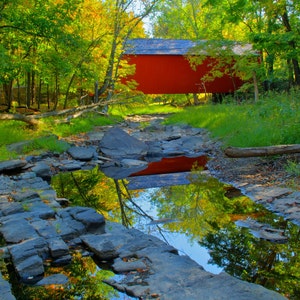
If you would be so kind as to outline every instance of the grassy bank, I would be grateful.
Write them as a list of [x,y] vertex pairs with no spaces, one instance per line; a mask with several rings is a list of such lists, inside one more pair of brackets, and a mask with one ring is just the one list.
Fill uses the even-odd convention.
[[263,98],[257,103],[253,104],[245,103],[238,105],[231,103],[219,105],[210,105],[192,106],[185,109],[178,107],[156,103],[144,103],[138,102],[127,105],[115,105],[110,107],[108,118],[95,113],[71,120],[66,123],[59,119],[50,118],[44,119],[37,130],[29,129],[26,124],[18,121],[6,121],[0,122],[0,160],[4,160],[16,158],[20,155],[7,149],[7,145],[23,141],[36,141],[24,150],[24,155],[29,153],[48,150],[61,152],[66,149],[54,139],[49,139],[49,135],[55,135],[59,138],[90,131],[96,126],[101,126],[116,123],[127,115],[134,114],[144,114],[173,113],[166,121],[167,124],[188,124],[195,127],[203,127],[208,129],[214,137],[221,138],[226,146],[250,147],[251,146],[264,146],[280,144],[300,143],[300,94],[292,93],[288,95],[274,95]]
[[22,122],[12,120],[10,121],[0,122],[0,130],[1,134],[0,141],[0,161],[17,158],[21,155],[7,148],[7,145],[27,141],[23,148],[19,147],[22,151],[24,155],[29,154],[36,154],[40,152],[47,151],[62,152],[66,150],[66,145],[59,142],[54,136],[58,136],[58,139],[69,136],[90,131],[96,126],[101,126],[113,124],[122,119],[118,116],[114,117],[107,117],[92,113],[82,117],[70,120],[66,122],[63,118],[46,118],[41,120],[38,128],[34,129],[28,127],[28,125]]
[[246,147],[259,146],[266,146],[280,144],[300,143],[300,100],[296,93],[288,95],[275,95],[263,98],[258,103],[252,104],[239,104],[206,105],[195,107],[190,107],[181,112],[172,115],[166,122],[168,124],[181,123],[188,124],[195,127],[202,127],[207,128],[211,132],[213,136],[221,138],[226,146]]

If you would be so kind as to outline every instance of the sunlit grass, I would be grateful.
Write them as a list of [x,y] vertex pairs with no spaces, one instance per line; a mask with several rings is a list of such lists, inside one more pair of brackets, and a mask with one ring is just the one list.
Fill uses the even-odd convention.
[[[63,117],[42,119],[38,129],[29,128],[25,123],[17,121],[6,121],[0,122],[0,160],[14,159],[18,155],[6,149],[6,145],[24,141],[34,141],[24,154],[30,152],[47,150],[60,152],[65,150],[65,146],[58,142],[60,138],[90,131],[96,126],[112,125],[123,120],[125,116],[132,114],[171,114],[166,123],[188,124],[192,126],[206,128],[211,132],[213,137],[222,139],[225,146],[236,146],[240,147],[263,146],[282,144],[300,143],[300,92],[291,92],[293,93],[280,95],[276,94],[262,98],[256,104],[243,103],[239,105],[233,103],[218,105],[211,105],[191,106],[187,108],[177,107],[167,104],[152,103],[148,101],[139,101],[123,104],[109,106],[109,116],[105,116],[95,113],[86,114],[80,117],[67,120]],[[50,140],[46,138],[54,134],[58,139]]]
[[37,129],[29,128],[24,122],[11,121],[7,121],[0,123],[0,130],[1,134],[0,141],[0,161],[17,158],[19,154],[9,151],[6,146],[12,144],[24,141],[32,141],[25,146],[22,154],[25,155],[36,153],[40,153],[42,151],[52,151],[61,153],[67,149],[67,145],[61,142],[58,138],[64,137],[90,131],[96,126],[101,126],[113,124],[117,121],[121,120],[121,118],[112,116],[108,117],[96,114],[91,114],[86,116],[72,119],[67,122],[59,122],[64,118],[49,118],[40,120],[40,124]]
[[203,127],[208,129],[212,133],[213,137],[221,138],[227,146],[249,147],[254,146],[266,146],[278,144],[283,144],[300,143],[300,101],[298,101],[296,93],[289,95],[275,95],[265,98],[254,104],[244,104],[238,105],[234,104],[212,105],[208,105],[188,108],[181,112],[170,116],[166,122],[167,124],[174,123],[183,123],[191,125],[195,127]]
[[[108,117],[95,114],[90,114],[83,117],[71,119],[67,122],[62,119],[53,118],[46,120],[42,130],[46,132],[50,132],[60,137],[64,137],[80,133],[91,131],[96,126],[104,126],[113,124],[122,119],[118,116],[108,116]],[[60,122],[61,119],[64,122]]]
[[114,115],[118,115],[124,117],[130,115],[154,114],[164,114],[175,113],[183,111],[183,107],[177,107],[169,105],[164,105],[156,103],[131,103],[133,104],[121,105],[114,105],[110,107],[109,113],[113,114]]
[[0,133],[1,131],[0,140],[0,146],[22,141],[30,139],[34,137],[35,133],[27,128],[27,127],[23,122],[17,121],[4,121],[0,122]]

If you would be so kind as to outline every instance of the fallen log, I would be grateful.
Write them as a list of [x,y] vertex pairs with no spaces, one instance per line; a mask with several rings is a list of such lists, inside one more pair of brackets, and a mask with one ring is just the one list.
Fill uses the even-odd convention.
[[0,120],[15,120],[24,122],[30,125],[35,127],[35,126],[39,125],[39,121],[34,118],[34,116],[30,116],[19,114],[0,114]]
[[300,153],[300,144],[292,144],[288,145],[278,145],[274,146],[258,147],[251,147],[245,148],[233,147],[229,147],[224,150],[224,153],[229,157],[235,158],[252,157],[265,156],[269,156],[285,154]]

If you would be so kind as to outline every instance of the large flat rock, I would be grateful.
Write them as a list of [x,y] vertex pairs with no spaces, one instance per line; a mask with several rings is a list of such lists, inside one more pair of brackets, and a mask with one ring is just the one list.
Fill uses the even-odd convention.
[[225,273],[216,275],[206,271],[194,261],[188,257],[178,255],[177,250],[155,237],[144,234],[134,229],[127,229],[118,224],[107,222],[106,227],[106,233],[100,236],[90,234],[82,236],[82,240],[89,249],[93,251],[98,258],[102,260],[107,260],[114,259],[113,269],[123,275],[120,280],[109,279],[106,282],[121,291],[125,291],[131,295],[143,299],[147,299],[154,296],[159,299],[172,300],[185,299],[194,300],[221,299],[246,300],[253,299],[270,300],[285,299],[284,297],[261,286],[239,280]]
[[100,149],[103,153],[109,157],[118,158],[139,158],[147,154],[148,147],[145,143],[128,134],[121,129],[117,127],[113,127],[106,132],[103,137],[99,145]]

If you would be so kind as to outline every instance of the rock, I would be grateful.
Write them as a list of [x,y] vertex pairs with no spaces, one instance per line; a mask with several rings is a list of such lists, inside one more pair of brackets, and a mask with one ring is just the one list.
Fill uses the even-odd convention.
[[45,163],[41,162],[38,162],[32,169],[32,171],[36,173],[37,176],[42,178],[46,180],[50,180],[51,178],[51,170],[49,166]]
[[85,226],[81,223],[75,220],[70,216],[68,217],[60,218],[58,217],[54,220],[49,220],[49,222],[55,229],[57,233],[64,241],[68,241],[73,239],[77,237],[86,232]]
[[15,219],[16,218],[12,219],[2,222],[1,220],[2,226],[0,226],[0,231],[5,239],[7,243],[18,243],[25,240],[35,238],[39,237],[38,236],[37,232],[35,230],[25,219],[21,218]]
[[27,240],[18,244],[14,244],[14,245],[8,247],[10,253],[15,263],[17,263],[21,262],[32,255],[38,255],[45,258],[49,256],[49,252],[48,245],[45,239],[41,238],[42,237],[38,237],[28,240]]
[[[114,260],[113,267],[124,275],[120,279],[112,280],[108,280],[108,283],[121,291],[125,291],[129,294],[139,298],[146,299],[153,295],[160,299],[170,300],[187,299],[191,300],[208,299],[232,299],[236,300],[245,299],[263,299],[267,300],[276,299],[285,299],[284,297],[274,292],[260,286],[237,279],[223,273],[216,275],[207,272],[193,260],[186,256],[179,256],[176,250],[155,237],[148,236],[136,230],[127,230],[118,226],[111,226],[111,224],[107,224],[107,233],[102,238],[91,235],[84,236],[83,240],[93,251],[98,256],[102,259],[117,256]],[[120,239],[122,236],[123,242]]]
[[120,161],[116,163],[117,162],[111,162],[105,163],[101,165],[102,172],[107,176],[114,179],[123,179],[130,176],[130,175],[143,170],[147,168],[149,163],[138,160],[128,159],[124,159]]
[[7,146],[7,149],[8,151],[13,153],[14,152],[18,154],[23,154],[25,149],[32,145],[33,141],[29,140],[30,141],[23,141],[14,143]]
[[115,272],[118,273],[124,272],[137,271],[137,270],[140,272],[144,270],[147,270],[147,266],[141,259],[131,258],[126,258],[120,259],[122,258],[119,258],[115,259],[113,264],[112,266]]
[[38,233],[40,236],[46,239],[51,238],[57,237],[60,238],[57,232],[53,226],[48,222],[50,221],[39,219],[41,218],[37,218],[37,219],[31,221],[30,223]]
[[268,225],[267,224],[263,224],[255,220],[251,219],[248,219],[244,220],[239,220],[235,222],[237,226],[249,228],[251,232],[255,237],[273,242],[278,243],[286,243],[288,239],[284,234],[284,230],[283,230],[272,228]]
[[148,165],[149,164],[145,161],[133,159],[122,159],[120,162],[123,167],[132,168],[146,168]]
[[67,209],[71,216],[76,220],[84,224],[87,231],[90,232],[97,233],[99,234],[104,233],[104,229],[105,221],[104,217],[98,213],[92,208],[84,207],[72,207],[74,208]]
[[56,259],[53,260],[52,263],[53,266],[61,266],[70,264],[72,260],[72,256],[70,255],[64,255],[66,256],[61,256]]
[[[2,216],[5,216],[14,214],[24,212],[23,206],[19,203],[11,202],[7,199],[6,199],[5,203],[3,200],[3,196],[2,195],[0,202],[0,211]],[[4,197],[6,198],[8,197]]]
[[45,277],[41,280],[36,283],[35,286],[39,286],[54,285],[64,285],[68,283],[69,281],[68,277],[66,275],[62,274],[56,274],[52,275]]
[[20,192],[13,195],[14,200],[20,202],[26,202],[34,200],[40,200],[40,196],[39,195],[36,191],[28,190],[26,191]]
[[128,180],[127,188],[130,190],[144,189],[149,188],[160,187],[169,186],[169,183],[172,182],[176,185],[189,184],[190,182],[190,173],[188,172],[179,172],[181,173],[159,174],[151,175],[147,176],[147,180],[142,176],[138,176],[130,177],[126,180]]
[[121,129],[116,127],[113,127],[106,132],[101,141],[99,147],[102,152],[109,157],[118,158],[131,158],[138,159],[146,155],[148,148],[146,144],[139,140],[131,136]]
[[[104,133],[91,135],[92,141],[80,141],[76,144],[82,143],[83,147],[73,147],[67,154],[55,155],[48,153],[27,159],[28,163],[21,160],[0,163],[0,170],[17,174],[13,176],[0,176],[0,207],[2,215],[0,219],[0,231],[7,243],[16,243],[6,247],[5,257],[10,255],[19,277],[26,283],[34,283],[42,277],[44,272],[43,264],[52,256],[52,265],[69,264],[72,258],[68,248],[87,246],[88,250],[84,255],[94,255],[103,260],[113,260],[113,268],[122,275],[115,280],[109,280],[109,284],[124,292],[143,299],[154,298],[176,300],[185,298],[190,300],[197,299],[285,299],[281,295],[260,286],[242,281],[223,273],[216,275],[207,272],[189,257],[178,255],[178,251],[157,238],[142,233],[134,229],[128,229],[119,224],[108,222],[93,209],[78,207],[61,208],[57,201],[57,195],[50,185],[42,177],[48,180],[49,172],[55,172],[86,169],[95,166],[98,162],[95,148],[85,146],[95,144],[103,137],[99,145],[104,154],[112,157],[111,162],[115,176],[127,177],[136,168],[144,168],[149,162],[178,154],[203,151],[214,153],[215,147],[221,146],[208,140],[206,136],[198,136],[199,130],[188,127],[155,125],[142,131],[135,125],[130,128],[130,135],[120,129],[114,128]],[[276,209],[287,212],[289,217],[299,219],[299,194],[295,200],[294,195],[284,190],[268,190],[256,186],[245,184],[247,191],[253,194],[258,202],[273,204]],[[167,185],[170,180],[182,183],[189,181],[185,174],[172,174],[172,179],[163,176],[148,178],[146,184]],[[68,277],[57,274],[40,281],[38,285],[62,285],[68,282]],[[128,178],[135,189],[145,183],[145,178]],[[0,277],[0,294],[9,300],[10,295],[5,292],[9,286],[4,281],[6,289],[2,289],[2,283]],[[248,166],[244,166],[245,174],[248,174]],[[274,232],[268,232],[269,236]]]
[[42,258],[37,255],[33,255],[21,262],[22,263],[16,264],[14,263],[15,268],[22,282],[29,284],[31,284],[35,283],[40,280],[43,276],[44,272],[43,262]]
[[55,238],[48,239],[48,244],[51,256],[54,258],[56,258],[64,256],[69,255],[69,249],[66,243],[60,238],[55,237]]
[[1,299],[10,300],[16,300],[16,298],[12,295],[11,290],[11,288],[9,282],[3,279],[1,272],[0,274],[0,287]]
[[0,162],[0,173],[3,173],[12,171],[16,171],[22,169],[25,165],[26,167],[27,161],[25,160],[21,160],[17,159],[19,160],[11,160]]
[[61,165],[60,164],[59,169],[63,172],[69,172],[77,170],[81,170],[81,169],[83,165],[81,162],[75,161],[71,161],[72,160],[68,161],[63,161]]
[[36,244],[34,240],[28,241],[12,246],[9,248],[14,266],[19,276],[23,282],[28,283],[34,283],[42,278],[39,277],[43,276],[44,271],[43,260],[38,254],[38,250],[35,248],[40,244]]
[[96,153],[95,148],[93,147],[77,147],[73,146],[75,147],[70,147],[67,151],[72,157],[73,159],[83,161],[88,161],[92,160]]
[[119,244],[114,242],[111,236],[108,237],[107,234],[101,235],[102,236],[94,235],[90,235],[85,235],[81,237],[82,240],[85,245],[101,260],[110,260],[118,257],[118,250]]

